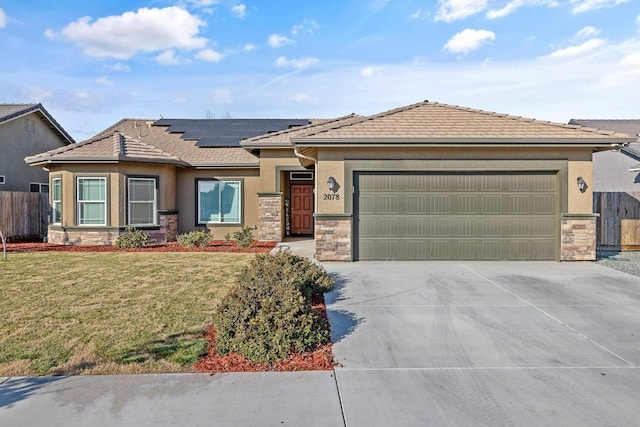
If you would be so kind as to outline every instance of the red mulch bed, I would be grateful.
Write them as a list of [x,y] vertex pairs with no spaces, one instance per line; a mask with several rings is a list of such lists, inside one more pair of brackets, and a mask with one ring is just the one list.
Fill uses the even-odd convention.
[[[331,342],[318,347],[315,351],[311,352],[290,355],[287,359],[277,362],[272,365],[251,362],[235,352],[225,356],[217,355],[215,351],[215,330],[212,324],[205,334],[208,344],[208,354],[203,357],[193,366],[197,372],[206,373],[231,372],[253,372],[276,371],[299,371],[322,370],[333,370],[336,365],[333,358],[332,347]],[[320,294],[314,296],[313,304],[313,308],[320,311],[326,321],[326,307],[324,303],[324,296]]]
[[239,248],[235,242],[212,241],[209,246],[202,248],[186,248],[182,247],[176,242],[171,242],[160,244],[152,244],[145,248],[127,249],[120,249],[111,245],[99,245],[95,246],[83,245],[64,245],[48,243],[7,243],[7,252],[27,252],[50,251],[73,252],[222,252],[245,253],[264,253],[269,252],[276,246],[276,242],[253,242],[252,246],[248,248]]

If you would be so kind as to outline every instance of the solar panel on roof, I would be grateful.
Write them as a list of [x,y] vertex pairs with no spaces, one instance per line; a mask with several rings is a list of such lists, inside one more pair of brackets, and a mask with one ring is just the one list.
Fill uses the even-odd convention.
[[239,147],[242,139],[288,129],[291,127],[307,125],[311,122],[307,119],[160,119],[154,123],[159,126],[168,126],[168,132],[182,133],[181,139],[197,140],[196,146],[203,147]]

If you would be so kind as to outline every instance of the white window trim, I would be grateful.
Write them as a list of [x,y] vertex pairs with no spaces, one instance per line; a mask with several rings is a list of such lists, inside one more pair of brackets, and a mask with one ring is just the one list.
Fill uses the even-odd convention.
[[[197,225],[215,224],[228,225],[233,225],[242,224],[242,219],[243,207],[242,203],[243,199],[243,184],[242,180],[229,180],[207,179],[199,179],[197,182],[197,192],[196,196],[197,200],[197,209],[196,213],[197,217]],[[240,193],[238,197],[238,202],[239,216],[237,222],[233,222],[207,221],[201,221],[200,216],[201,209],[200,192],[200,183],[204,182],[216,182],[233,183],[237,183]]]
[[[98,176],[80,176],[76,178],[76,199],[77,221],[77,225],[83,227],[95,227],[106,226],[108,221],[107,214],[108,216],[108,191],[107,178]],[[89,180],[89,179],[94,180],[98,179],[104,181],[105,191],[105,200],[87,200],[79,201],[79,186],[80,180],[84,179]],[[104,223],[100,224],[81,224],[81,204],[86,202],[93,203],[99,202],[104,203]]]
[[6,184],[6,179],[5,175],[0,175],[0,185],[2,185]]
[[[156,226],[158,221],[157,220],[157,194],[158,190],[157,183],[157,178],[153,177],[135,177],[127,177],[127,221],[128,225],[133,226]],[[131,180],[149,181],[153,182],[154,193],[153,208],[153,223],[138,224],[130,222],[131,215],[131,211],[130,188]],[[151,202],[141,202],[137,201],[132,203],[142,203],[148,204]]]
[[[52,178],[50,188],[51,199],[52,205],[52,224],[61,224],[62,220],[61,215],[62,217],[62,180],[59,176],[55,178]],[[60,199],[56,200],[54,195],[55,193],[53,189],[57,180],[60,184]],[[60,205],[60,218],[57,218],[55,213],[56,211],[55,207],[58,202]]]

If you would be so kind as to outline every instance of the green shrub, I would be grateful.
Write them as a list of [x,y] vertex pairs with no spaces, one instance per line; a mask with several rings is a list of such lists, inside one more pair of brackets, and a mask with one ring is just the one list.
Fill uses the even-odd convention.
[[147,246],[150,239],[150,235],[141,230],[135,228],[127,227],[118,237],[115,242],[115,246],[118,248],[142,248]]
[[242,227],[242,229],[234,233],[233,236],[237,243],[238,247],[242,248],[246,248],[250,247],[254,240],[253,232],[254,228],[246,226],[248,227]]
[[311,297],[313,293],[328,291],[333,287],[333,279],[320,267],[303,258],[282,251],[275,255],[264,254],[256,256],[252,262],[241,271],[236,283],[219,305],[214,315],[214,325],[216,332],[216,353],[223,355],[234,351],[255,362],[268,363],[284,359],[293,353],[299,353],[312,350],[329,341],[329,328],[321,314],[312,308]]
[[191,248],[199,248],[208,246],[213,236],[210,233],[208,229],[207,230],[193,231],[187,233],[181,234],[177,236],[177,240],[180,246]]

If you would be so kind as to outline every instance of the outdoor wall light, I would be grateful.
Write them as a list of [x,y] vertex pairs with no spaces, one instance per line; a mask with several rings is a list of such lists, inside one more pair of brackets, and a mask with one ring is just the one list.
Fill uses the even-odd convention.
[[578,177],[577,180],[578,189],[582,192],[584,193],[586,191],[587,185],[586,181],[581,177]]
[[334,191],[335,185],[336,187],[337,181],[333,178],[335,177],[330,176],[328,179],[327,183],[329,191]]

